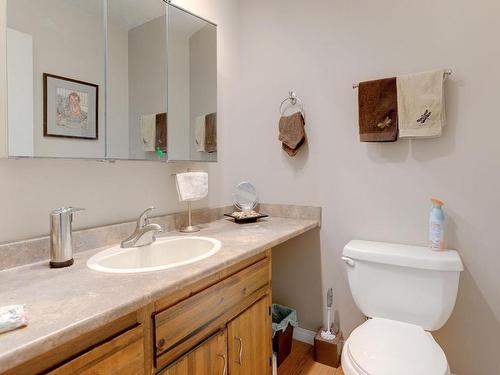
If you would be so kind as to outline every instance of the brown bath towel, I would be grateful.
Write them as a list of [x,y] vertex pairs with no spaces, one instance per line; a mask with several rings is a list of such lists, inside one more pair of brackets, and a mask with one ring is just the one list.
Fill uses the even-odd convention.
[[212,113],[205,116],[205,151],[209,153],[213,153],[217,151],[217,113]]
[[156,114],[156,131],[155,148],[156,150],[160,149],[161,151],[166,152],[167,150],[167,113],[158,113],[160,114]]
[[398,132],[397,91],[396,78],[389,78],[374,81],[360,82],[358,90],[359,120],[359,127],[360,141],[365,142],[392,142],[397,140]]
[[279,123],[279,139],[282,143],[282,148],[287,152],[289,156],[295,156],[300,148],[303,144],[305,140],[306,136],[305,129],[305,122],[301,112],[297,112],[289,116],[281,116]]

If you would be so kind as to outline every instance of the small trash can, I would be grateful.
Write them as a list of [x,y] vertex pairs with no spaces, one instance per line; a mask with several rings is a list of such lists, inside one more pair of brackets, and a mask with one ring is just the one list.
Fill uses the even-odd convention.
[[298,326],[297,313],[294,309],[277,304],[272,304],[272,319],[273,341],[273,350],[277,356],[277,366],[279,367],[281,364],[291,352],[293,333],[293,329]]

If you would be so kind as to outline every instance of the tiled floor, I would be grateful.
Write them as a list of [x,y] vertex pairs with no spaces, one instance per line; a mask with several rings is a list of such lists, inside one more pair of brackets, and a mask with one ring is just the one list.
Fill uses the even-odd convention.
[[341,368],[336,369],[319,363],[315,362],[313,358],[313,346],[294,340],[292,346],[292,351],[285,361],[281,365],[278,370],[278,375],[344,375],[344,374]]

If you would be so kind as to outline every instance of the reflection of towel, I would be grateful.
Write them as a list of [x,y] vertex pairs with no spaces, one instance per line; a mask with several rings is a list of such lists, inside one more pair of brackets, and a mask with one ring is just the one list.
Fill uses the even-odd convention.
[[199,200],[205,198],[208,194],[208,173],[204,172],[188,172],[184,173],[176,174],[176,183],[178,195],[181,202],[186,201],[192,201]]
[[165,152],[167,151],[167,113],[160,113],[156,115],[156,127],[155,144],[155,148]]
[[206,129],[205,124],[205,116],[198,116],[195,120],[195,132],[196,150],[199,152],[205,152],[205,133]]
[[360,82],[358,90],[359,122],[359,133],[361,142],[381,142],[396,141],[398,132],[398,107],[396,83],[396,78],[388,78],[374,81]]
[[282,143],[282,149],[287,152],[288,155],[292,157],[296,155],[298,151],[305,141],[306,135],[304,127],[305,125],[304,119],[301,112],[297,112],[289,116],[281,116],[279,123],[279,139]]
[[155,152],[156,134],[156,115],[143,115],[140,120],[141,126],[141,137],[143,148],[145,152]]
[[217,151],[217,113],[212,113],[205,116],[205,152],[212,153]]
[[433,71],[402,76],[397,78],[397,82],[399,115],[399,131],[400,137],[437,137],[441,135],[446,122],[445,115],[444,92],[444,70]]

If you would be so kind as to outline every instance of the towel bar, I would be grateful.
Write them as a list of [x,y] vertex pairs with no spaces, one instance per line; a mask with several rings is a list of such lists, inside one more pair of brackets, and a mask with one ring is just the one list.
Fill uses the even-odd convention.
[[[445,70],[444,75],[444,79],[445,79],[452,74],[452,70]],[[352,85],[353,89],[355,89],[359,87],[359,83],[356,83]]]
[[298,98],[295,92],[291,91],[290,90],[289,95],[289,96],[282,101],[279,108],[280,115],[283,116],[284,113],[283,106],[287,101],[290,101],[291,105],[294,106],[298,103],[300,106],[300,111],[304,117],[304,110],[302,101]]

